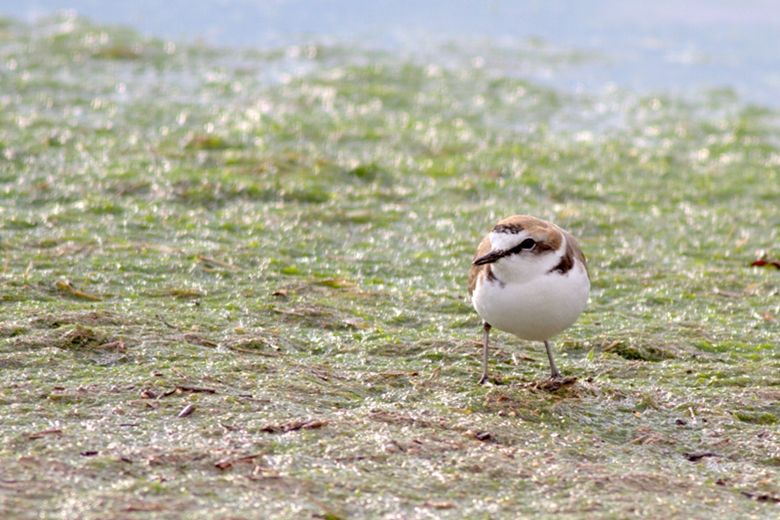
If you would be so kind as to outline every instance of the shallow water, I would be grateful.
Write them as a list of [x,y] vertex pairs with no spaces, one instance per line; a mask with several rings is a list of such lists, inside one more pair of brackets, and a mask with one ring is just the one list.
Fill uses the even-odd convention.
[[212,0],[159,2],[152,0],[129,2],[86,0],[10,0],[0,4],[0,13],[28,20],[66,8],[101,22],[129,25],[151,35],[180,40],[199,40],[218,45],[254,47],[275,47],[311,42],[341,43],[366,48],[378,47],[417,54],[434,52],[444,42],[466,46],[474,57],[489,55],[495,46],[512,49],[525,47],[530,39],[540,39],[550,46],[597,57],[567,68],[553,66],[519,69],[511,62],[500,72],[539,80],[574,91],[607,92],[614,85],[634,90],[687,93],[714,88],[734,88],[746,101],[777,107],[780,88],[780,9],[775,2],[758,0],[746,2],[710,1],[677,2],[670,0],[649,3],[612,0],[515,2],[507,0],[483,2],[433,0],[428,2],[404,1],[315,0],[235,1]]

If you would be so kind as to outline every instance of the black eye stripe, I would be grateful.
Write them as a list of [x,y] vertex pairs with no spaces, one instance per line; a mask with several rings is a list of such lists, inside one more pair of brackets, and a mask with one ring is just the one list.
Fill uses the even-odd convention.
[[533,249],[536,245],[536,241],[530,238],[527,238],[517,245],[507,251],[507,254],[514,254],[519,253],[523,251],[529,251]]

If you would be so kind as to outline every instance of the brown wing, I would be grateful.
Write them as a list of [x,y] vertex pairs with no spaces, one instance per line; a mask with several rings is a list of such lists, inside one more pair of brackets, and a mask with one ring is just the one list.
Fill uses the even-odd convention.
[[[477,280],[481,272],[485,269],[489,267],[489,264],[481,265],[477,266],[472,264],[469,274],[468,290],[471,297],[476,287]],[[486,235],[479,244],[474,259],[475,259],[488,253],[491,249],[491,245],[489,235]]]

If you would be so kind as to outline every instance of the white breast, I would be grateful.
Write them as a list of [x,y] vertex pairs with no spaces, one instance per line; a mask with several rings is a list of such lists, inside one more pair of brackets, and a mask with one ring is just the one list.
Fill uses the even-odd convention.
[[523,339],[540,341],[548,339],[572,325],[586,306],[590,285],[587,273],[578,261],[573,268],[564,275],[557,272],[547,273],[520,283],[505,283],[500,280],[480,279],[472,296],[472,304],[482,319],[497,329],[512,333]]

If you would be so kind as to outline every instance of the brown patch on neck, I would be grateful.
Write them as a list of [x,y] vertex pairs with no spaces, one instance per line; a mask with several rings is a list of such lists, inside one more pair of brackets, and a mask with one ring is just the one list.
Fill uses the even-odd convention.
[[[476,288],[478,282],[481,277],[485,281],[502,283],[494,274],[491,264],[477,265],[472,265],[469,273],[468,290],[470,297]],[[480,243],[474,258],[475,259],[485,255],[490,251],[491,246],[489,236],[485,236]]]
[[496,277],[490,264],[486,264],[485,267],[485,279],[490,282],[496,282],[500,283],[503,288],[504,284],[504,283]]
[[[486,267],[485,265],[474,265],[472,264],[469,272],[468,289],[469,295],[472,295],[476,287],[478,278]],[[491,247],[490,241],[488,236],[485,236],[478,246],[476,254],[474,256],[474,260],[488,253]]]
[[472,295],[481,279],[482,282],[498,283],[503,286],[504,284],[501,280],[496,277],[493,271],[491,264],[484,264],[486,265],[472,266],[470,273],[468,289],[470,297]]
[[573,268],[574,264],[574,258],[572,253],[569,247],[567,246],[565,253],[556,266],[551,269],[547,273],[557,272],[563,275],[569,272]]
[[576,259],[580,261],[587,272],[587,263],[585,257],[575,239],[567,231],[561,231],[566,240],[566,246],[564,254],[558,264],[549,271],[548,273],[557,272],[564,276],[574,267]]

